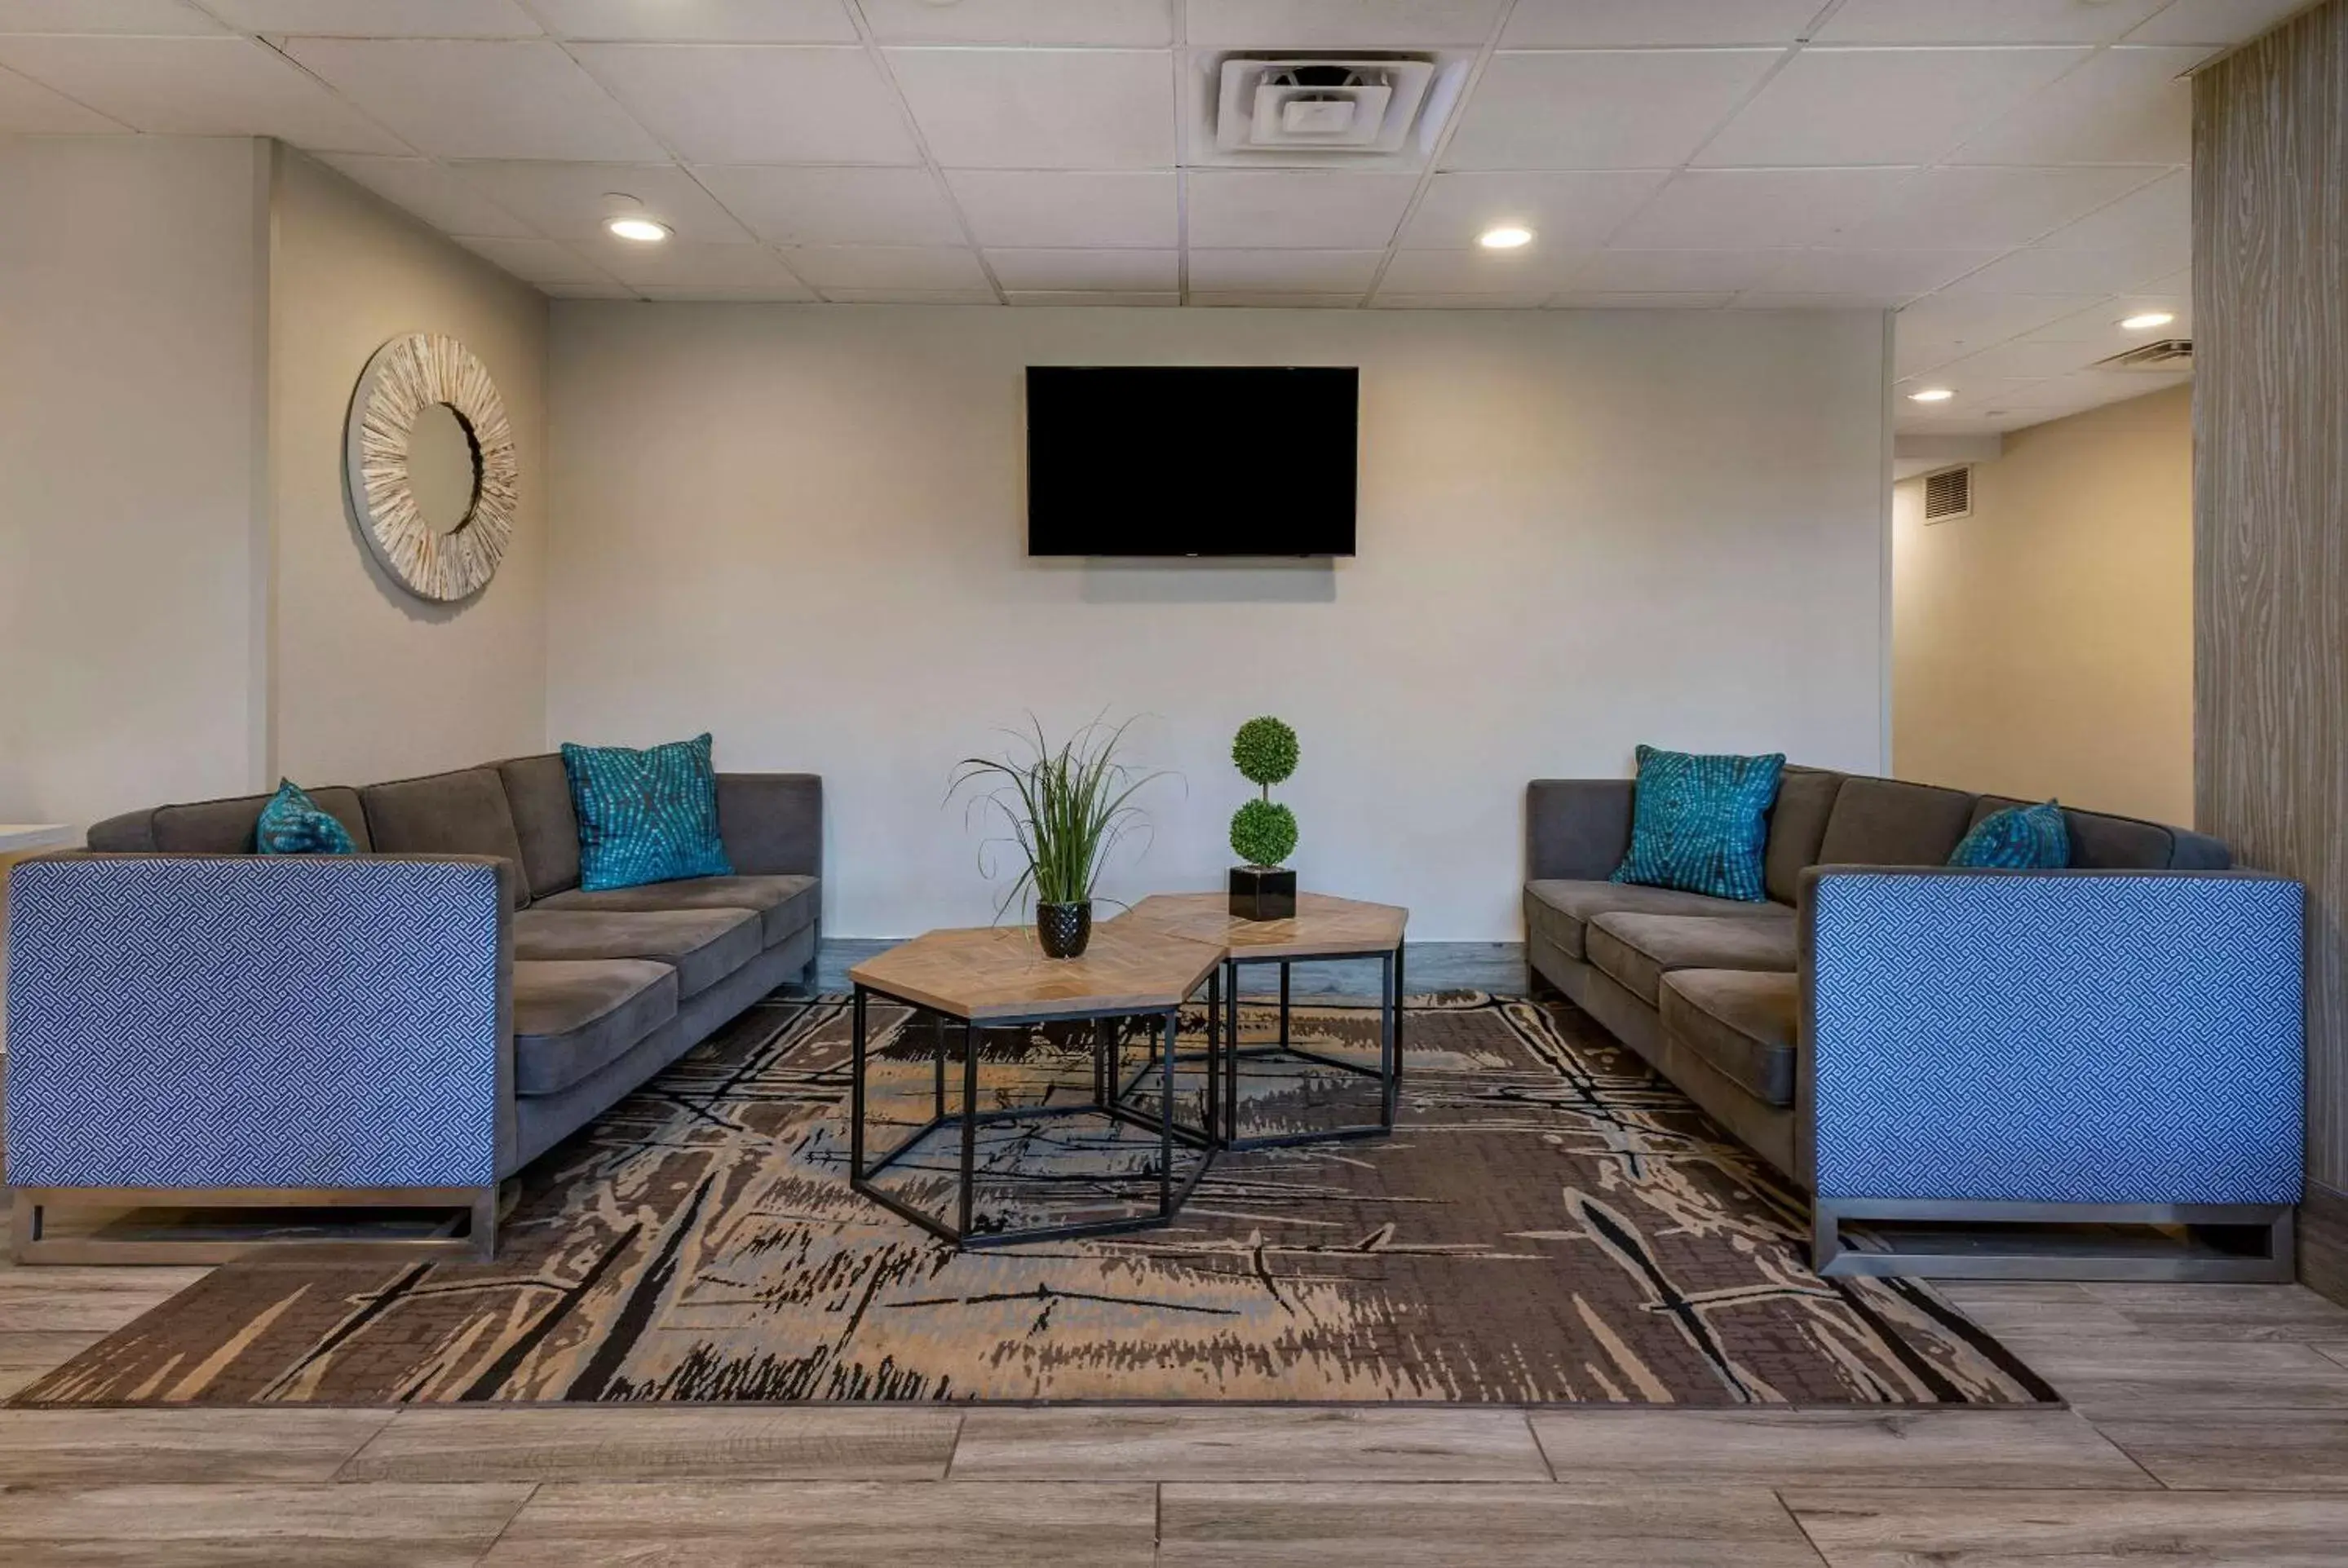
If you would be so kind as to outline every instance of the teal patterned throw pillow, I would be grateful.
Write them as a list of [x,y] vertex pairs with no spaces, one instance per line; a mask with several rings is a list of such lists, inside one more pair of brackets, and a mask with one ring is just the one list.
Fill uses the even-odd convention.
[[1612,881],[1666,887],[1751,902],[1765,901],[1764,866],[1767,815],[1776,799],[1785,758],[1783,753],[1747,756],[1681,753],[1639,745],[1632,838],[1629,853]]
[[343,824],[290,780],[281,779],[280,786],[260,815],[255,830],[255,849],[262,855],[355,854],[355,842]]
[[639,750],[622,747],[585,747],[565,743],[561,749],[581,834],[582,887],[593,892],[664,881],[732,874],[733,868],[720,838],[710,733],[690,740]]
[[2051,801],[2041,804],[2003,808],[1981,820],[1952,852],[1947,865],[1959,867],[2025,869],[2061,869],[2070,865],[2070,844],[2066,823],[2058,803]]

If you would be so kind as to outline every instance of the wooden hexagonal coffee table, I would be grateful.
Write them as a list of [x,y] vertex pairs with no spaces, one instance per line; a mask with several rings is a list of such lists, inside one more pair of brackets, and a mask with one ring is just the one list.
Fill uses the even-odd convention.
[[[1203,984],[1219,989],[1222,947],[1150,926],[1117,920],[1098,926],[1081,958],[1057,960],[1043,955],[1032,928],[1004,927],[931,931],[853,967],[850,1182],[855,1190],[950,1243],[975,1247],[1111,1233],[1163,1224],[1176,1214],[1214,1155],[1211,1138],[1178,1127],[1175,1101],[1176,1044],[1179,1008]],[[981,1172],[981,1135],[1009,1123],[1088,1121],[1107,1153],[1129,1160],[1147,1149],[1116,1145],[1123,1127],[1155,1133],[1154,1210],[1079,1222],[1015,1225],[978,1211],[982,1181],[1014,1177],[1028,1139],[989,1153],[988,1168]],[[937,1024],[930,1114],[915,1132],[869,1164],[864,1157],[869,1082],[868,1012],[874,997],[923,1010]],[[979,1109],[980,1044],[983,1032],[1069,1021],[1093,1022],[1093,1082],[1090,1101]],[[1149,1077],[1148,1069],[1125,1085],[1120,1059],[1130,1025],[1147,1020],[1155,1049],[1158,1104],[1144,1111],[1126,1092]],[[942,1218],[878,1180],[913,1170],[936,1174],[954,1171],[953,1217]],[[962,1081],[959,1109],[948,1111],[947,1037],[959,1033]],[[1179,1183],[1174,1171],[1177,1143],[1196,1150],[1197,1160]],[[1051,1180],[1081,1187],[1085,1173],[1058,1168]],[[1130,1172],[1099,1178],[1101,1185],[1132,1186]]]
[[[1223,952],[1220,1002],[1206,1052],[1208,1120],[1225,1149],[1248,1149],[1331,1139],[1382,1136],[1393,1131],[1402,1069],[1404,937],[1409,911],[1402,907],[1311,893],[1300,894],[1294,917],[1259,922],[1231,915],[1226,894],[1158,895],[1143,900],[1109,927],[1131,923],[1217,945]],[[1375,1066],[1301,1048],[1293,1040],[1291,1011],[1292,968],[1295,963],[1374,958],[1381,962],[1379,1053]],[[1324,1097],[1294,1069],[1373,1079],[1379,1084],[1377,1119],[1247,1134],[1240,1077],[1242,1061],[1257,1073],[1285,1072],[1291,1086],[1290,1099]],[[1240,1043],[1239,984],[1241,965],[1279,966],[1278,1035],[1273,1040],[1249,1045]]]

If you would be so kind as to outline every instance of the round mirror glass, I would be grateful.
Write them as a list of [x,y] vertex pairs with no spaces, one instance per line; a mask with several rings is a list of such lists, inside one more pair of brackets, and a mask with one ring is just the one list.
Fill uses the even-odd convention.
[[477,498],[479,477],[474,447],[466,425],[455,409],[446,403],[433,403],[421,409],[410,428],[407,456],[410,487],[422,518],[438,533],[446,535],[458,529],[470,516]]

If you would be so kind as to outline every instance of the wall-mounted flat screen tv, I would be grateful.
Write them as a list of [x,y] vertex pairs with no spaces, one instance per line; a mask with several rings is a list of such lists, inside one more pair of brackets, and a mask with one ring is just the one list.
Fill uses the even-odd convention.
[[1037,556],[1148,557],[1325,557],[1354,554],[1358,371],[1351,367],[1033,367],[1026,371],[1029,553]]

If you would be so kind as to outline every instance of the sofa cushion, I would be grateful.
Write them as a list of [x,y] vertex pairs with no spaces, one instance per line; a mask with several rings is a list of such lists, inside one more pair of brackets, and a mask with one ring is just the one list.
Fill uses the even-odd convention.
[[1789,906],[1797,901],[1801,871],[1818,863],[1833,804],[1846,775],[1831,772],[1789,765],[1782,772],[1776,802],[1769,816],[1765,859],[1765,886],[1768,897]]
[[1638,747],[1631,847],[1612,879],[1622,883],[1676,888],[1757,903],[1766,899],[1763,860],[1766,815],[1774,804],[1785,759],[1781,753],[1753,756],[1674,753],[1642,744]]
[[1666,1030],[1755,1097],[1772,1106],[1792,1106],[1796,1096],[1800,984],[1797,975],[1775,971],[1698,968],[1676,970],[1664,978],[1660,993],[1661,1020]]
[[720,835],[711,734],[705,733],[692,739],[640,750],[618,746],[586,747],[565,742],[560,748],[580,829],[581,885],[591,890],[615,889],[662,881],[734,874]]
[[819,912],[819,882],[816,877],[793,876],[731,876],[659,883],[622,889],[600,890],[572,889],[545,899],[544,908],[628,912],[669,909],[734,909],[756,911],[763,919],[765,946],[777,946],[814,922]]
[[1797,965],[1798,935],[1794,912],[1773,904],[1767,917],[1612,913],[1596,916],[1586,930],[1588,961],[1653,1007],[1657,1006],[1663,975],[1683,968],[1758,969],[1793,973]]
[[679,999],[675,969],[647,959],[619,958],[596,961],[517,961],[513,967],[516,1092],[526,1096],[560,1093],[620,1057],[676,1015]]
[[505,788],[517,833],[530,897],[538,900],[577,886],[580,879],[580,836],[568,779],[560,755],[546,753],[499,763],[495,766]]
[[1527,884],[1525,904],[1528,927],[1560,948],[1569,959],[1587,963],[1586,924],[1600,915],[1614,912],[1681,915],[1706,915],[1725,917],[1784,917],[1786,911],[1777,906],[1724,899],[1689,892],[1592,880],[1541,879]]
[[368,786],[360,792],[375,850],[386,854],[473,855],[497,857],[509,862],[517,906],[528,901],[528,885],[518,835],[500,776],[493,768],[480,767]]
[[517,913],[512,928],[517,960],[652,959],[676,969],[680,1001],[694,997],[754,959],[764,948],[758,917],[754,912],[736,908],[624,912],[533,907]]
[[1973,796],[1959,791],[1878,778],[1851,776],[1837,791],[1817,863],[1826,865],[1943,866],[1972,822]]
[[[161,806],[151,814],[152,850],[165,854],[245,854],[256,852],[255,833],[260,815],[274,796],[256,796]],[[355,850],[363,853],[374,848],[358,792],[345,786],[323,786],[308,792],[314,803],[338,821],[351,836]],[[91,842],[94,849],[114,846],[99,844],[94,833]]]

